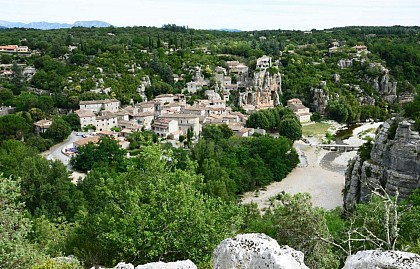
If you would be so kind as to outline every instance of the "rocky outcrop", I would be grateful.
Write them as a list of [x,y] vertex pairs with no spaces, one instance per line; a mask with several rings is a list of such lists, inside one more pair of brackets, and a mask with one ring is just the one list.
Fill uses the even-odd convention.
[[381,268],[404,269],[420,269],[420,256],[416,254],[406,252],[396,251],[388,251],[370,250],[365,251],[360,251],[355,254],[348,257],[345,263],[344,269],[370,269]]
[[321,114],[325,114],[325,110],[328,104],[328,102],[330,98],[326,90],[325,91],[326,82],[322,82],[319,88],[311,88],[311,92],[313,95],[313,103],[314,111]]
[[251,84],[247,87],[246,91],[239,93],[239,98],[238,105],[241,106],[251,105],[258,108],[264,108],[276,106],[280,104],[280,95],[282,95],[282,84],[281,75],[279,72],[271,74],[266,70],[262,70],[254,74],[254,78]]
[[280,269],[305,269],[309,268],[303,262],[304,256],[302,252],[293,249],[287,246],[280,246],[277,241],[263,234],[242,234],[232,238],[225,239],[214,251],[213,256],[213,269],[246,269],[250,268],[257,269],[267,268]]
[[[136,267],[130,263],[121,262],[119,263],[114,267],[111,269],[197,269],[197,267],[193,262],[189,260],[184,260],[186,261],[168,262],[169,263],[159,262],[150,263],[143,265],[139,265]],[[92,267],[91,269],[105,269],[107,268],[101,267]]]
[[368,201],[371,193],[371,189],[381,186],[388,194],[395,195],[398,189],[400,198],[407,198],[416,188],[420,187],[420,167],[419,152],[420,138],[419,133],[411,130],[411,122],[403,121],[397,123],[396,118],[386,122],[378,129],[375,142],[371,151],[369,160],[364,161],[357,157],[349,163],[346,173],[344,196],[344,205],[345,209],[351,209],[355,203]]
[[353,60],[351,59],[341,59],[337,62],[337,66],[341,69],[343,69],[348,68],[353,66]]
[[376,68],[380,72],[380,76],[376,77],[372,82],[373,86],[384,99],[389,103],[394,103],[397,99],[397,82],[391,81],[391,79],[389,75],[389,70],[379,63],[371,63],[369,68]]
[[184,261],[170,262],[169,263],[159,262],[151,263],[144,265],[140,265],[135,268],[136,269],[197,269],[197,267],[192,261],[188,260]]

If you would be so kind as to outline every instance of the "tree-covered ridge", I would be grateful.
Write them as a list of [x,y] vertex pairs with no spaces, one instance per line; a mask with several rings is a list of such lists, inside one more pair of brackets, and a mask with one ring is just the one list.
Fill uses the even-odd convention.
[[[292,97],[301,97],[307,105],[312,103],[311,88],[318,87],[321,81],[327,81],[327,91],[334,97],[336,93],[343,98],[350,96],[357,97],[357,93],[344,85],[360,85],[367,95],[381,101],[369,81],[369,77],[374,77],[376,71],[366,68],[371,63],[381,63],[390,69],[390,74],[398,83],[398,92],[411,92],[418,86],[419,51],[416,37],[418,27],[385,27],[381,28],[363,27],[351,27],[317,31],[307,34],[300,31],[262,31],[234,33],[188,29],[171,26],[161,28],[146,27],[106,28],[77,28],[49,31],[10,29],[0,31],[0,44],[12,44],[27,45],[31,50],[39,52],[29,56],[2,54],[1,63],[12,63],[13,61],[35,67],[37,71],[33,78],[23,84],[18,71],[13,81],[2,80],[3,87],[12,89],[17,96],[27,85],[52,92],[54,105],[61,108],[76,108],[79,100],[101,99],[100,95],[89,91],[97,89],[112,89],[112,95],[126,104],[132,100],[141,101],[137,91],[145,75],[151,78],[151,84],[146,93],[149,99],[161,93],[180,92],[192,78],[192,70],[197,66],[202,66],[204,76],[210,79],[214,74],[214,66],[224,66],[226,60],[241,60],[253,71],[256,59],[264,54],[269,55],[279,60],[280,73],[284,74],[283,83],[283,102]],[[367,55],[367,62],[353,68],[340,70],[336,65],[339,60],[352,58],[352,46],[365,44],[372,53]],[[338,42],[341,49],[336,53],[328,53],[333,42]],[[341,81],[337,84],[333,78],[334,73],[341,76]],[[172,76],[172,75],[184,76],[182,81],[174,81]],[[13,100],[0,100],[6,104]]]

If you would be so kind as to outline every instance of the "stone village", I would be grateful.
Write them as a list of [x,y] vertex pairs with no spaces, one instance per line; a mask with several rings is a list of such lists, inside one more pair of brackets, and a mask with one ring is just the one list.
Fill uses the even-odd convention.
[[[234,112],[228,104],[234,90],[239,92],[237,104],[249,114],[259,110],[280,105],[279,97],[282,93],[281,88],[281,74],[277,72],[271,73],[272,57],[264,56],[257,60],[257,68],[253,78],[249,76],[248,67],[237,61],[227,61],[228,70],[219,66],[215,68],[216,82],[214,89],[204,91],[207,99],[198,99],[191,105],[187,104],[186,95],[182,94],[164,94],[156,96],[153,100],[121,107],[120,101],[116,99],[85,101],[80,101],[79,109],[74,112],[79,116],[81,129],[88,129],[95,132],[95,136],[85,138],[77,142],[75,146],[83,145],[89,142],[99,142],[99,136],[124,136],[135,131],[150,130],[157,134],[160,138],[178,141],[181,136],[187,137],[188,130],[192,131],[193,137],[198,137],[204,124],[227,124],[237,137],[250,137],[254,132],[265,133],[263,129],[246,128],[245,124],[248,116],[240,112]],[[294,111],[301,124],[310,121],[311,114],[308,108],[304,106],[300,100],[295,98],[288,101],[287,106]],[[187,83],[186,94],[194,94],[208,84],[201,73],[200,68],[196,68],[194,81]],[[50,120],[42,120],[35,123],[36,130],[43,133],[51,124]],[[145,100],[144,87],[139,89],[139,93]],[[233,85],[232,76],[237,77],[237,82]],[[113,132],[117,129],[121,132]]]

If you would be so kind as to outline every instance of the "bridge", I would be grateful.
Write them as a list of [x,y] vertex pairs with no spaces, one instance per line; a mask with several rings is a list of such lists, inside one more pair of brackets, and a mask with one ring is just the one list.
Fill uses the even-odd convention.
[[317,147],[327,150],[332,151],[342,152],[346,152],[351,151],[358,150],[359,146],[355,146],[343,144],[318,144]]

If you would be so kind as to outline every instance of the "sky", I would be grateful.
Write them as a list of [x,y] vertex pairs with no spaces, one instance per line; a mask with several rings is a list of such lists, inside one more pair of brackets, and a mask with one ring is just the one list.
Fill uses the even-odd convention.
[[66,0],[20,0],[19,2],[7,0],[0,0],[0,20],[25,23],[41,21],[67,23],[83,20],[98,20],[105,21],[115,26],[155,26],[160,27],[164,24],[172,23],[198,29],[219,29],[224,28],[246,30],[281,29],[288,30],[299,30],[322,29],[345,26],[383,26],[402,25],[407,26],[420,25],[420,0],[276,0]]

